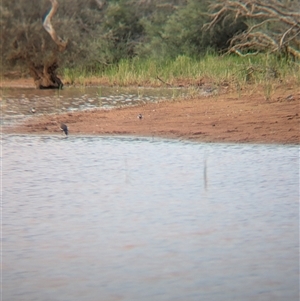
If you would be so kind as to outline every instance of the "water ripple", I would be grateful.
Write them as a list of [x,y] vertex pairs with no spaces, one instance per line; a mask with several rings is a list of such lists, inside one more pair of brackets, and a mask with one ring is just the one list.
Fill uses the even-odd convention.
[[298,214],[299,188],[299,160],[298,146],[213,144],[201,144],[155,139],[123,137],[70,137],[66,139],[48,136],[30,136],[6,135],[2,140],[3,212],[3,300],[134,300],[298,300],[299,260],[299,218]]

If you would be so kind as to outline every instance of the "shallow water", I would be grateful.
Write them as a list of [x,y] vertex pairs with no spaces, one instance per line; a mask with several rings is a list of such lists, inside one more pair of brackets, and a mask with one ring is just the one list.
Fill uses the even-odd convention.
[[52,300],[76,301],[87,300],[159,300],[209,300],[214,301],[249,300],[299,300],[299,158],[297,146],[215,144],[198,144],[156,139],[89,137],[27,136],[9,135],[3,137],[2,165],[3,187],[3,211],[2,215],[3,251],[2,261],[3,285],[3,300],[41,301]]
[[7,124],[33,114],[31,109],[34,109],[36,115],[67,112],[89,110],[87,109],[104,108],[109,109],[109,108],[135,105],[148,102],[155,102],[159,100],[169,99],[173,97],[178,97],[186,94],[186,89],[171,89],[161,88],[157,89],[145,88],[126,88],[104,87],[82,87],[78,88],[72,87],[67,87],[62,90],[39,90],[32,88],[3,88],[1,93],[2,97],[1,105],[2,113],[2,124]]

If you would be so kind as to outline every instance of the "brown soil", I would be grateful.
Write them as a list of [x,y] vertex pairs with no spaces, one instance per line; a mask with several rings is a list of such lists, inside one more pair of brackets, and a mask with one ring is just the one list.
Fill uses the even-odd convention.
[[3,79],[3,77],[0,81],[0,87],[2,88],[6,87],[13,88],[35,88],[34,81],[32,78],[16,78],[18,79],[11,78],[7,78]]
[[[86,134],[105,135],[124,135],[151,136],[209,142],[237,142],[268,143],[299,144],[299,127],[300,115],[299,108],[300,92],[297,87],[279,86],[274,89],[270,100],[265,99],[263,89],[258,89],[251,85],[240,94],[230,92],[216,96],[204,97],[199,96],[192,99],[188,99],[147,104],[139,106],[107,110],[97,110],[45,116],[34,116],[22,124],[4,129],[8,133],[41,133],[46,134],[61,133],[57,123],[63,122],[68,125],[70,135]],[[142,114],[143,118],[139,119],[138,114]],[[18,86],[25,86],[19,82]]]

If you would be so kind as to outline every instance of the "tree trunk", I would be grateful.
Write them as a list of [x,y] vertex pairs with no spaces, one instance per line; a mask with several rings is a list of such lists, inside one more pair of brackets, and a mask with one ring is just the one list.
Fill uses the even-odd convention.
[[[57,52],[58,51],[54,51],[53,55],[55,58],[51,60],[43,65],[36,65],[33,63],[29,66],[31,73],[33,77],[36,88],[41,89],[62,89],[63,85],[62,81],[57,77],[56,72],[58,66],[56,56]],[[56,32],[51,23],[52,18],[55,14],[57,10],[58,6],[57,0],[50,0],[51,4],[51,8],[43,19],[43,27],[49,34],[57,46],[59,52],[63,52],[66,48],[68,42],[59,37]]]
[[62,89],[63,85],[63,84],[59,77],[57,77],[56,72],[58,66],[56,61],[52,62],[43,66],[36,66],[32,64],[29,68],[30,68],[31,74],[33,76],[35,85],[37,89]]

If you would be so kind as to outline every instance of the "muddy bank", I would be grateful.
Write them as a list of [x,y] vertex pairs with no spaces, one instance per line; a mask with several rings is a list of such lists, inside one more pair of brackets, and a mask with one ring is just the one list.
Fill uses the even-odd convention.
[[[59,134],[60,130],[57,123],[63,122],[68,124],[70,135],[84,134],[107,135],[126,135],[149,136],[183,139],[206,142],[243,142],[295,144],[299,144],[299,123],[300,119],[299,104],[300,94],[298,89],[283,87],[277,89],[270,101],[266,100],[263,91],[256,90],[246,91],[240,94],[232,93],[208,97],[202,97],[186,100],[166,101],[131,107],[108,110],[97,110],[82,112],[76,112],[54,115],[34,116],[22,124],[2,130],[8,133],[26,133]],[[142,113],[142,119],[137,118]]]

